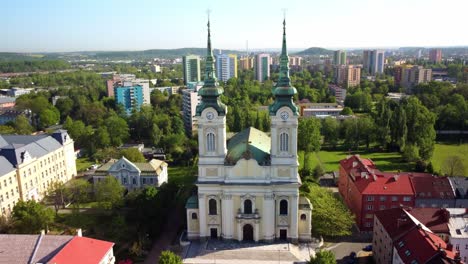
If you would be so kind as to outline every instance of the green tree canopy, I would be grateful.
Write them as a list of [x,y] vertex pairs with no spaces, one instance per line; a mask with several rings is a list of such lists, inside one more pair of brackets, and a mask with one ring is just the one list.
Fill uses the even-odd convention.
[[30,135],[34,130],[34,129],[31,125],[28,118],[26,116],[22,115],[21,115],[17,117],[14,123],[15,132],[18,134],[23,135]]
[[47,230],[49,224],[53,222],[54,218],[54,211],[37,202],[33,200],[25,201],[20,200],[13,209],[12,218],[14,228],[16,232],[26,234],[35,234],[39,233],[42,229]]
[[337,263],[336,260],[334,253],[330,251],[326,250],[321,250],[317,252],[316,251],[315,257],[311,257],[311,260],[307,263],[312,264],[335,264]]
[[123,196],[124,188],[116,178],[110,175],[104,179],[98,182],[95,187],[95,194],[96,200],[101,208],[106,209],[111,209],[119,207],[123,204]]
[[141,152],[136,148],[126,148],[128,149],[123,149],[120,151],[120,155],[132,162],[146,162],[146,160]]
[[172,252],[167,250],[166,251],[162,251],[158,261],[158,264],[181,264],[183,263],[181,257]]
[[310,152],[315,152],[320,150],[321,142],[321,136],[320,132],[321,124],[319,119],[315,118],[299,118],[298,133],[298,148],[305,151]]

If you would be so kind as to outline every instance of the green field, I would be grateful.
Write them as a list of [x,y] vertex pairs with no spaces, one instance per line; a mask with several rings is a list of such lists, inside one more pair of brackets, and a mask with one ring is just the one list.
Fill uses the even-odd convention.
[[[373,160],[379,170],[384,171],[414,171],[415,164],[406,162],[402,158],[400,153],[396,152],[375,152],[355,151],[350,154],[359,154],[364,158],[368,158]],[[441,167],[446,158],[451,155],[457,155],[461,157],[465,166],[465,175],[467,174],[468,166],[468,144],[457,145],[453,144],[440,143],[435,145],[435,149],[432,160],[435,172],[441,172]],[[308,156],[308,161],[307,165],[312,169],[319,164],[321,164],[327,172],[338,171],[339,167],[339,161],[346,158],[349,153],[344,151],[320,151],[316,153],[310,153]],[[300,151],[299,156],[300,170],[304,165],[304,152]]]
[[465,170],[465,176],[468,176],[468,144],[447,144],[436,144],[434,153],[431,161],[433,165],[435,171],[440,172],[445,160],[450,156],[459,156],[463,162]]
[[94,163],[87,158],[79,158],[77,159],[76,160],[76,166],[77,172],[82,172],[87,170],[87,169]]
[[184,185],[186,186],[191,184],[195,182],[197,173],[197,167],[174,167],[168,166],[168,181],[172,183],[174,183],[178,185]]

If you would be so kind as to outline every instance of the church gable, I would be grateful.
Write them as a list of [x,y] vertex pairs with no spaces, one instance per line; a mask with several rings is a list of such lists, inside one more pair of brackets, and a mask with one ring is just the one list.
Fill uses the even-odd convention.
[[254,179],[252,178],[260,179],[264,179],[266,178],[264,174],[265,170],[258,164],[256,160],[252,159],[247,160],[245,159],[240,159],[237,163],[230,171],[230,174],[228,171],[228,178],[247,178]]
[[139,168],[134,164],[128,160],[124,157],[121,158],[121,159],[116,162],[110,167],[108,171],[115,171],[126,170],[132,172],[136,172],[140,173],[141,172]]

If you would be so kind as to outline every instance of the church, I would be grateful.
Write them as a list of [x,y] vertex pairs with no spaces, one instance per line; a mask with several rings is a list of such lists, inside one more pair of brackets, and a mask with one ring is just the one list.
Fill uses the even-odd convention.
[[291,84],[289,73],[289,58],[287,53],[285,20],[283,24],[283,39],[280,60],[280,72],[278,81],[273,91],[275,100],[269,107],[269,114],[271,121],[271,136],[252,127],[245,129],[227,140],[226,135],[226,123],[227,107],[219,100],[224,90],[218,84],[214,71],[214,60],[211,46],[210,23],[208,20],[208,38],[205,77],[204,85],[198,92],[202,99],[197,107],[199,154],[197,187],[198,194],[190,197],[186,204],[188,239],[213,239],[220,238],[228,240],[272,242],[276,240],[286,240],[294,243],[311,240],[311,228],[312,206],[309,200],[298,193],[301,182],[298,172],[297,139],[298,121],[298,109],[292,100],[297,91]]

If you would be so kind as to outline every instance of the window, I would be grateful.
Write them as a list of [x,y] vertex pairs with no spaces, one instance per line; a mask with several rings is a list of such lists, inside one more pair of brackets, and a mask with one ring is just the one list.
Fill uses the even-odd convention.
[[365,218],[369,218],[367,219],[372,218],[373,218],[373,214],[365,214]]
[[280,150],[281,152],[285,152],[289,151],[288,146],[289,141],[289,137],[287,133],[284,132],[280,134]]
[[367,210],[373,210],[373,205],[367,205]]
[[142,180],[143,185],[144,184],[146,184],[146,179],[144,177]]
[[386,196],[380,196],[380,201],[382,202],[386,201]]
[[456,244],[456,250],[460,251],[459,250],[460,246],[458,245],[460,244]]
[[466,244],[465,247],[466,250],[468,250],[468,244]]
[[371,227],[372,225],[372,223],[370,222],[366,222],[365,225],[365,227]]
[[280,215],[287,215],[288,213],[288,204],[287,200],[281,200],[280,203]]
[[207,137],[207,150],[208,152],[212,152],[215,151],[215,137],[214,133],[210,133],[212,132],[208,133],[206,137]]
[[217,215],[217,204],[215,199],[210,199],[209,202],[209,215]]
[[412,260],[410,264],[418,264],[418,262],[416,260]]
[[386,206],[384,205],[380,205],[379,209],[381,210],[385,210],[386,208]]
[[132,178],[132,182],[134,186],[136,183],[136,178]]
[[411,201],[411,197],[409,196],[405,196],[404,198],[403,196],[403,201],[407,202]]
[[374,196],[367,196],[367,201],[374,201]]
[[407,256],[410,256],[411,254],[411,252],[407,249],[405,252],[406,257]]
[[197,218],[197,214],[196,213],[192,213],[191,218],[191,219],[196,220]]
[[150,180],[150,184],[153,184],[153,180],[155,179],[151,178],[148,180]]
[[244,201],[244,214],[252,214],[252,204],[251,200],[248,199]]
[[402,241],[401,240],[398,244],[399,248],[402,248],[404,246],[404,242]]
[[306,214],[301,214],[300,219],[303,221],[305,221],[307,217],[306,218]]
[[392,201],[398,201],[398,197],[396,196],[392,196]]
[[0,195],[0,202],[3,202],[3,195]]
[[9,177],[9,183],[12,184],[12,179],[13,178]]
[[127,184],[127,179],[128,178],[124,177],[122,179],[123,184]]

